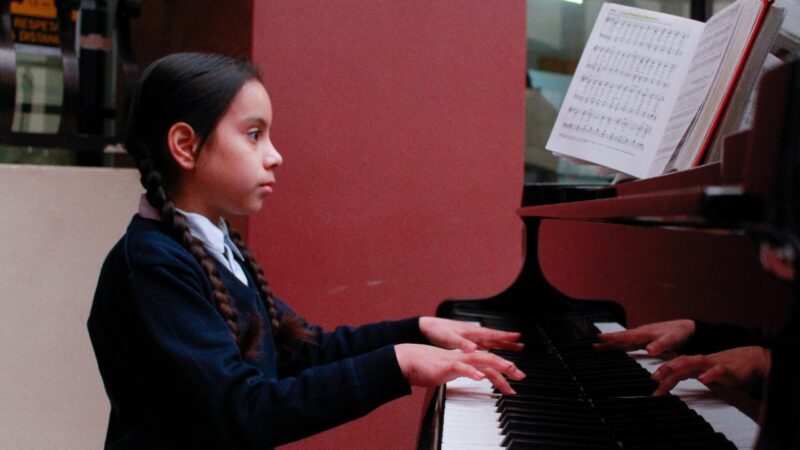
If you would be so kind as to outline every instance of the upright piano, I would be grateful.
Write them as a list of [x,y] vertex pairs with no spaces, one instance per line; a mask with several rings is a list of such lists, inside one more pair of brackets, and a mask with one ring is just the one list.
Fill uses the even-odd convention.
[[[437,308],[437,316],[474,322],[484,326],[521,332],[526,349],[518,354],[502,353],[529,375],[524,381],[511,383],[518,395],[500,396],[489,383],[458,379],[434,390],[420,431],[419,448],[449,450],[508,449],[776,449],[799,448],[798,342],[796,320],[798,228],[798,137],[800,133],[800,77],[795,61],[764,74],[752,129],[726,137],[722,160],[690,170],[639,181],[606,186],[526,185],[519,213],[526,227],[525,259],[517,280],[504,291],[490,298],[446,301]],[[637,352],[595,352],[591,346],[598,332],[624,329],[630,317],[633,325],[683,316],[764,327],[779,336],[773,352],[773,367],[760,410],[745,413],[721,400],[696,380],[683,381],[667,397],[652,397],[656,384],[649,376],[663,361]]]

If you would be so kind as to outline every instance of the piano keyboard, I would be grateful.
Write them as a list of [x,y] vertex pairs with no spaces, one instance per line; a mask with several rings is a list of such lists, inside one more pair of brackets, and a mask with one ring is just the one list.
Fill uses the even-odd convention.
[[[558,342],[557,337],[545,344],[555,348],[556,352],[531,349],[531,341],[523,334],[527,352],[534,351],[536,358],[515,362],[529,376],[521,382],[511,384],[519,395],[502,397],[494,391],[488,380],[476,381],[462,377],[446,384],[441,433],[441,450],[528,449],[582,449],[687,448],[752,450],[758,433],[758,425],[739,410],[715,398],[709,389],[697,380],[683,380],[672,391],[673,396],[659,397],[650,396],[656,385],[641,368],[653,373],[663,360],[649,356],[643,351],[629,352],[630,367],[615,361],[612,369],[597,370],[599,366],[609,367],[605,357],[613,358],[615,352],[586,352],[584,343],[583,347]],[[602,332],[619,331],[625,329],[616,323],[600,322],[593,325]],[[563,373],[566,365],[572,373]],[[503,353],[510,360],[515,355]],[[636,376],[635,371],[641,372],[646,376]]]

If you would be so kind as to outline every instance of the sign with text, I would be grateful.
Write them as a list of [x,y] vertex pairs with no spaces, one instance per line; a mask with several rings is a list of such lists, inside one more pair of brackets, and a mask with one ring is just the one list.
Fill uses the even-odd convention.
[[17,0],[11,2],[10,10],[15,43],[54,47],[59,47],[59,41],[57,12],[54,0]]

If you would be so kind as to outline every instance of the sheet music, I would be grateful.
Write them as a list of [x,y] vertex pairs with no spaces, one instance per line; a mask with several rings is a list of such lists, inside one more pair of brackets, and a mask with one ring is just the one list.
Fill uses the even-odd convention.
[[742,12],[741,4],[733,3],[709,19],[694,57],[685,82],[674,109],[651,170],[650,175],[657,175],[674,167],[677,157],[676,151],[681,145],[688,131],[695,120],[698,112],[708,96],[709,90],[718,70],[733,33],[734,28]]
[[548,150],[591,161],[606,161],[604,165],[640,177],[646,176],[657,149],[662,134],[679,93],[681,82],[687,73],[693,52],[698,45],[704,24],[684,18],[613,4],[604,4],[586,46],[547,145]]

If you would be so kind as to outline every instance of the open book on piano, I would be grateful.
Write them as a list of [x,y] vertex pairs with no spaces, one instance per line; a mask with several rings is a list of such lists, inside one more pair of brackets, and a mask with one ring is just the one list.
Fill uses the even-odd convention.
[[604,4],[585,47],[546,147],[554,153],[597,164],[639,178],[646,178],[676,170],[683,170],[699,165],[707,149],[722,143],[714,137],[736,131],[757,77],[784,18],[783,8],[771,7],[772,0],[737,0],[704,23],[677,16],[609,3]]

